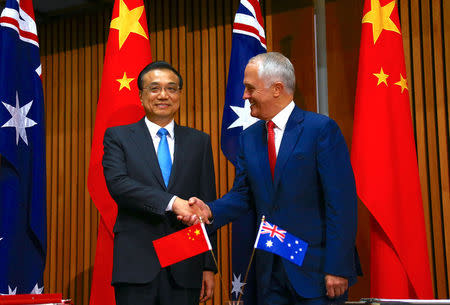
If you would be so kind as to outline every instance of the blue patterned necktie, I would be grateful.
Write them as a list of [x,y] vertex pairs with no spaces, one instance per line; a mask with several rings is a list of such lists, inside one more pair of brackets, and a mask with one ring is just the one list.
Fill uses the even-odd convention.
[[163,178],[166,186],[167,187],[168,185],[171,172],[172,162],[169,148],[167,140],[168,131],[164,128],[160,128],[157,134],[160,138],[160,142],[158,147],[157,154],[158,159]]

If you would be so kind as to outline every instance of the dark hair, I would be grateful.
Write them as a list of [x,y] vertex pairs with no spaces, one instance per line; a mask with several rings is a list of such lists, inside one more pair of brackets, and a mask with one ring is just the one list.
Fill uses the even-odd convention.
[[153,70],[169,70],[173,72],[178,77],[179,81],[179,89],[182,89],[183,83],[182,77],[176,69],[168,63],[164,61],[156,61],[149,64],[139,73],[138,80],[138,86],[139,90],[143,90],[143,78],[145,74]]

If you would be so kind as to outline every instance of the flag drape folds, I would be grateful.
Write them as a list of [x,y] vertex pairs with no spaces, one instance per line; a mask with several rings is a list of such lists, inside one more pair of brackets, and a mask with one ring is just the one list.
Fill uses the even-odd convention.
[[112,269],[113,227],[117,213],[117,207],[107,189],[102,167],[103,147],[103,139],[105,131],[109,127],[132,123],[137,121],[144,116],[144,111],[139,100],[137,82],[139,72],[151,61],[150,44],[145,11],[143,0],[116,0],[114,4],[105,55],[99,100],[97,107],[88,178],[88,188],[91,196],[101,216],[98,231],[98,237],[90,300],[90,305],[115,305],[114,294],[111,284]]
[[433,298],[429,265],[424,216],[409,99],[409,86],[407,82],[402,38],[396,0],[366,0],[363,13],[358,78],[356,97],[351,158],[355,175],[358,195],[371,213],[371,296],[385,298]]
[[45,265],[47,243],[46,220],[46,175],[44,109],[43,91],[41,77],[41,68],[38,39],[32,0],[8,0],[0,17],[0,214],[0,294],[16,294],[43,293],[43,273]]

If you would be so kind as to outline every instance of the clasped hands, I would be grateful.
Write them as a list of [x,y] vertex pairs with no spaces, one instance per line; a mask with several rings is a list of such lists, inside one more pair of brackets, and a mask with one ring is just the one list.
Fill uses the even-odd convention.
[[177,219],[181,221],[185,224],[189,226],[194,225],[200,222],[203,222],[207,224],[211,224],[210,219],[212,218],[212,214],[210,209],[203,201],[196,197],[192,197],[187,201],[177,197],[174,202],[172,207],[172,211],[177,215]]

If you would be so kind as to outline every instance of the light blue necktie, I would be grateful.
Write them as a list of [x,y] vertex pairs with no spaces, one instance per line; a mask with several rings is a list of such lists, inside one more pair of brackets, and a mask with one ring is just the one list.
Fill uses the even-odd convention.
[[172,162],[169,148],[167,140],[168,131],[164,128],[160,128],[157,134],[160,138],[159,147],[158,145],[157,155],[160,167],[162,174],[166,187],[168,186],[170,176],[171,172]]

